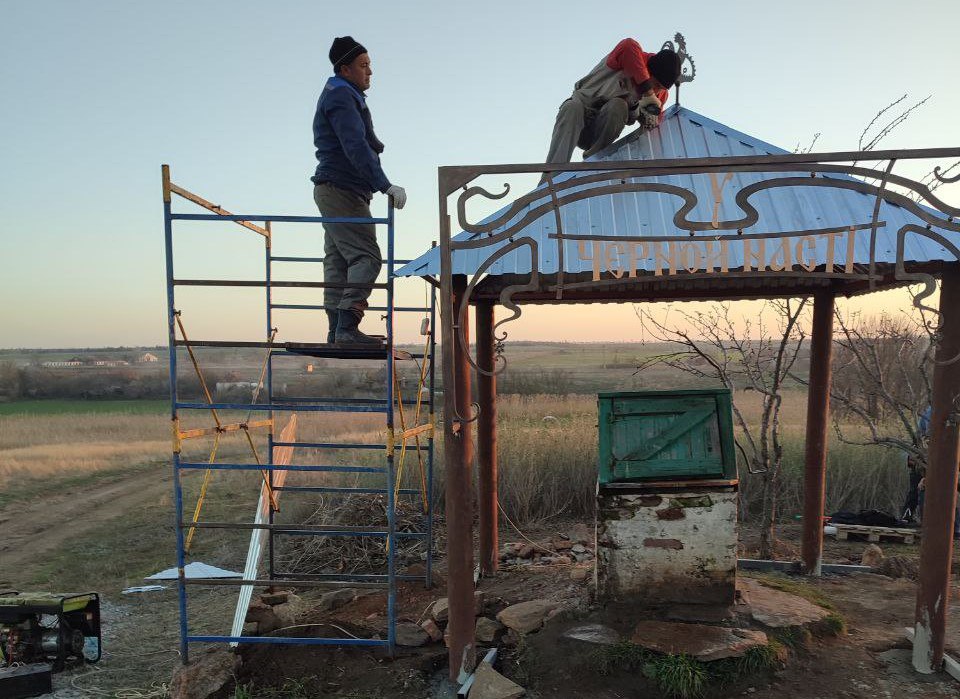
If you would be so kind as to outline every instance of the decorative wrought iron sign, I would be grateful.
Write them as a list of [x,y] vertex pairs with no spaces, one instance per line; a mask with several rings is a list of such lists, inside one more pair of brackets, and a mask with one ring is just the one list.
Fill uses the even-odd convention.
[[[882,202],[893,204],[909,212],[916,222],[903,225],[895,232],[896,247],[892,281],[924,284],[914,301],[919,305],[937,289],[934,276],[928,271],[906,270],[906,240],[913,235],[942,247],[955,261],[960,259],[960,209],[941,200],[926,184],[892,173],[897,160],[960,157],[960,148],[942,149],[780,155],[590,163],[440,167],[439,187],[441,222],[441,308],[444,319],[444,354],[456,343],[470,357],[465,337],[466,309],[477,284],[499,259],[526,250],[530,263],[528,282],[502,288],[498,302],[512,312],[496,324],[495,331],[521,315],[515,296],[542,290],[539,240],[523,231],[529,224],[548,215],[556,229],[546,239],[556,242],[557,273],[547,288],[561,300],[565,290],[601,290],[609,286],[672,279],[718,279],[724,277],[797,277],[864,281],[870,289],[890,271],[877,266],[878,231],[889,224],[879,219]],[[653,193],[676,203],[672,224],[682,234],[629,236],[565,231],[561,211],[564,205],[605,195],[628,193]],[[839,226],[786,231],[750,232],[767,226],[756,203],[759,194],[785,187],[845,190],[872,196],[874,202],[872,220],[851,221]],[[472,182],[482,175],[542,173],[547,185],[517,198],[484,222],[471,222],[467,209],[475,196],[494,201],[508,197],[510,186],[495,194]],[[452,256],[456,250],[489,249],[466,289],[459,317],[452,320]],[[690,218],[700,202],[696,190],[660,180],[674,175],[706,175],[709,179],[711,218],[702,220]],[[751,183],[738,189],[732,199],[740,216],[721,218],[726,186],[736,173],[751,173]],[[578,268],[588,267],[590,279],[566,280],[565,242],[574,241]],[[457,225],[471,236],[453,241],[447,199],[459,190],[456,201]],[[868,248],[870,259],[857,263],[854,252]],[[857,165],[858,161],[887,163],[881,170]],[[935,168],[933,178],[943,183],[959,179],[945,177]],[[475,370],[490,373],[471,360]],[[577,175],[556,179],[564,171]],[[500,343],[507,336],[494,334]]]

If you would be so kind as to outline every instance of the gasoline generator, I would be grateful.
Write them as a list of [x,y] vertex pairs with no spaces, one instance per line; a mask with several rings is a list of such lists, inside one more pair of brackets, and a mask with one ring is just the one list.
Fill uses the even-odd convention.
[[62,670],[67,663],[97,662],[101,656],[100,600],[98,593],[43,593],[0,590],[0,668],[40,663],[50,664],[54,672]]

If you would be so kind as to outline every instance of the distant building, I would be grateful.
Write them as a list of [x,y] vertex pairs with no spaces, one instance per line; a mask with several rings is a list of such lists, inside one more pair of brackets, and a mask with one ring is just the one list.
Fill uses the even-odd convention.
[[41,363],[41,366],[45,368],[57,368],[80,367],[84,365],[83,361],[72,359],[73,360],[59,361],[46,361]]
[[153,354],[148,352],[139,357],[138,361],[142,363],[154,363],[159,361],[158,357]]

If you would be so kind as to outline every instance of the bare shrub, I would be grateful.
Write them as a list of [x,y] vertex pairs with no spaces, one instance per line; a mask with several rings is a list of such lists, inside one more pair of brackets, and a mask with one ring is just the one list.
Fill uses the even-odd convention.
[[739,387],[752,390],[759,396],[761,408],[758,422],[749,423],[735,400],[733,406],[734,422],[739,439],[737,445],[747,462],[748,473],[758,476],[762,482],[760,557],[772,558],[778,512],[780,480],[784,457],[781,416],[783,393],[806,336],[802,321],[807,299],[764,301],[764,311],[770,309],[775,320],[773,327],[767,322],[763,310],[754,318],[744,317],[738,328],[731,315],[729,303],[715,303],[705,312],[679,312],[683,325],[691,330],[682,329],[637,306],[636,311],[646,333],[659,342],[670,343],[677,351],[648,358],[637,367],[637,374],[654,365],[666,365],[680,372],[726,387],[734,394]]

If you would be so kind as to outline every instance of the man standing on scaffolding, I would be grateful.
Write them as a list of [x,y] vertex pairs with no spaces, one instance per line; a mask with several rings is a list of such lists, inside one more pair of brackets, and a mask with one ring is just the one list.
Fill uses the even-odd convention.
[[[364,93],[370,87],[371,63],[367,50],[350,36],[334,38],[329,54],[334,73],[327,81],[319,98],[313,125],[314,142],[319,163],[313,176],[315,201],[323,217],[371,218],[370,203],[374,192],[382,192],[393,198],[394,207],[402,209],[406,200],[405,189],[389,182],[382,169],[379,158],[385,147],[376,137]],[[341,223],[324,223],[324,280],[338,284],[357,283],[359,287],[341,288],[325,287],[324,304],[329,322],[327,342],[339,344],[380,344],[381,340],[363,333],[357,328],[368,305],[367,301],[382,266],[382,259],[373,224]]]

